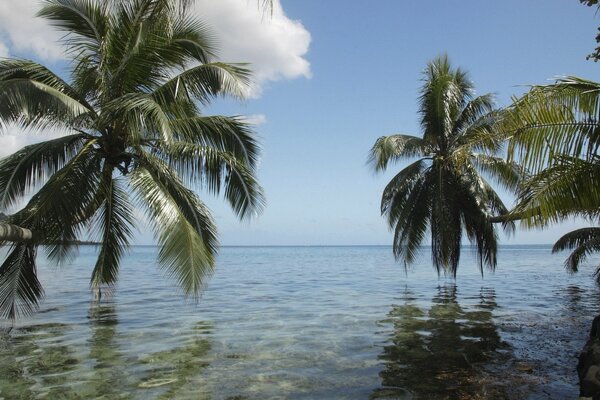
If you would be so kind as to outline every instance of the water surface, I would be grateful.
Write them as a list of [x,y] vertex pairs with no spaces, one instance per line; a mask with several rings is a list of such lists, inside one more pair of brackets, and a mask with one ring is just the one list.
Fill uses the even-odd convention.
[[156,248],[136,246],[122,264],[119,286],[100,302],[94,302],[87,286],[97,250],[83,246],[78,259],[58,269],[40,259],[40,275],[47,294],[39,313],[0,332],[0,398],[11,399],[383,399],[439,398],[458,399],[560,399],[577,397],[576,355],[585,341],[591,319],[599,312],[600,294],[591,276],[591,267],[576,275],[567,275],[562,267],[564,255],[552,256],[547,246],[502,247],[497,273],[481,276],[467,248],[456,281],[435,275],[426,248],[421,259],[407,272],[393,260],[390,247],[223,247],[216,272],[198,304],[185,300],[175,285],[155,265]]

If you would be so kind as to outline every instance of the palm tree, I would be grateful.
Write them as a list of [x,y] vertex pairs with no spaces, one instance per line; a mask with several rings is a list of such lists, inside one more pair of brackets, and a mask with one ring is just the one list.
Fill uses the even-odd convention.
[[[531,175],[522,184],[519,191],[517,205],[511,214],[519,214],[526,227],[542,227],[574,216],[583,217],[596,224],[600,215],[600,157],[597,152],[600,146],[600,83],[574,77],[563,77],[550,85],[534,86],[522,97],[514,100],[513,105],[506,110],[501,129],[509,134],[509,158],[520,162],[531,171]],[[588,255],[600,249],[600,228],[591,227],[577,230],[566,234],[554,245],[553,252],[570,249],[574,250],[564,263],[568,271],[575,272]],[[600,282],[599,268],[595,274]]]
[[[405,265],[414,261],[418,249],[429,230],[431,237],[433,263],[438,273],[442,270],[455,275],[458,266],[463,232],[470,241],[476,245],[479,264],[482,271],[484,265],[493,269],[496,265],[497,233],[489,217],[507,213],[507,209],[482,172],[507,188],[514,189],[519,179],[520,169],[513,163],[509,163],[494,155],[501,149],[502,137],[495,134],[492,128],[496,118],[493,108],[493,97],[488,94],[477,97],[473,95],[473,86],[466,73],[459,69],[453,70],[447,57],[443,56],[430,62],[425,71],[419,101],[419,105],[423,137],[418,137],[398,134],[379,138],[371,150],[370,162],[377,171],[385,170],[389,163],[411,158],[418,158],[399,172],[387,185],[382,196],[381,211],[394,231],[393,250],[396,258],[404,261]],[[512,223],[508,222],[505,227],[510,228]]]
[[187,294],[197,295],[213,267],[218,244],[215,224],[208,209],[192,189],[204,189],[213,194],[222,193],[240,218],[246,218],[260,211],[264,200],[255,176],[259,148],[251,129],[240,117],[204,116],[200,109],[218,95],[243,96],[250,74],[243,65],[217,62],[209,31],[203,23],[181,12],[185,4],[170,0],[95,1],[87,0],[46,0],[39,14],[65,33],[66,50],[72,58],[69,82],[43,66],[30,60],[8,59],[0,60],[0,122],[41,131],[49,128],[64,132],[64,136],[28,146],[0,161],[0,211],[12,207],[27,193],[35,192],[23,209],[8,217],[6,222],[32,231],[33,239],[13,244],[0,270],[0,316],[13,318],[33,311],[43,293],[36,275],[35,259],[38,246],[44,245],[50,258],[60,263],[66,260],[76,248],[74,241],[85,232],[92,231],[101,241],[99,255],[91,279],[92,288],[116,282],[122,256],[131,241],[134,224],[134,206],[144,211],[160,247],[158,260],[169,274],[174,275]]

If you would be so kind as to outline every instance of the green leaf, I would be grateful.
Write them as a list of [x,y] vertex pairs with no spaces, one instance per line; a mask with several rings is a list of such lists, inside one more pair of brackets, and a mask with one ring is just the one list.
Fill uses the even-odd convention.
[[200,145],[184,142],[175,142],[168,145],[161,144],[155,147],[156,152],[164,157],[170,166],[176,170],[191,183],[200,182],[202,188],[207,188],[211,193],[219,194],[224,186],[224,195],[236,213],[242,218],[257,214],[261,212],[265,202],[262,189],[258,183],[252,168],[231,153]]
[[32,189],[63,167],[68,160],[73,157],[83,145],[86,136],[82,134],[74,134],[31,145],[26,146],[15,153],[0,160],[0,209],[5,209],[15,204],[27,191]]
[[5,318],[14,319],[31,314],[36,308],[40,299],[43,295],[43,290],[37,277],[35,264],[36,254],[35,246],[31,244],[17,244],[12,246],[6,258],[0,267],[0,318]]
[[24,209],[9,217],[9,222],[29,229],[34,232],[37,243],[46,245],[49,257],[59,263],[63,262],[68,259],[76,245],[72,243],[97,209],[96,196],[100,182],[101,172],[100,161],[94,147],[95,141],[91,140],[66,165],[54,174],[50,178],[30,200]]
[[149,219],[156,234],[159,246],[159,262],[170,274],[175,276],[187,295],[198,296],[208,277],[213,272],[215,255],[217,250],[216,227],[208,210],[193,192],[186,188],[174,173],[161,161],[150,157],[146,157],[140,160],[140,166],[131,174],[131,185],[136,194],[137,203],[145,208]]
[[422,157],[430,155],[433,151],[433,148],[429,142],[421,138],[407,135],[395,134],[397,135],[383,136],[378,138],[371,150],[369,155],[368,162],[377,171],[385,170],[390,162],[396,162],[403,159],[414,157]]
[[[600,228],[594,227],[588,227],[575,230],[564,235],[554,244],[552,251],[554,253],[566,250],[573,250],[565,262],[565,266],[569,272],[577,272],[580,264],[584,263],[589,255],[600,251]],[[600,266],[596,272],[596,276],[600,278],[598,274],[600,271]]]
[[104,175],[100,185],[100,190],[103,201],[99,209],[96,219],[97,229],[101,236],[101,243],[100,250],[96,264],[92,273],[91,286],[97,288],[104,284],[112,285],[116,282],[121,258],[125,250],[129,245],[132,234],[133,216],[132,207],[128,200],[127,194],[118,181],[112,177],[112,167],[104,171]]

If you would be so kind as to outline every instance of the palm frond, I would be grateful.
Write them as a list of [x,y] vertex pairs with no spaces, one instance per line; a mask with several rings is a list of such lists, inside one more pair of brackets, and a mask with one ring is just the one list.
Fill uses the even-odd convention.
[[580,264],[586,261],[587,257],[591,254],[600,251],[600,228],[594,227],[588,227],[575,230],[564,235],[554,244],[552,251],[554,253],[566,250],[573,250],[565,262],[565,266],[569,272],[577,272]]
[[535,86],[527,93],[520,98],[514,100],[514,104],[507,110],[503,119],[502,129],[510,135],[509,157],[516,159],[533,172],[538,172],[554,162],[556,156],[567,155],[577,157],[589,158],[596,153],[600,144],[600,84],[574,77],[566,77],[558,80],[555,84],[544,86]]
[[381,212],[386,218],[390,227],[394,230],[393,250],[396,259],[404,261],[405,266],[414,261],[427,229],[429,220],[430,206],[429,192],[426,186],[427,180],[426,170],[427,164],[424,160],[418,160],[402,170],[389,182],[384,191],[381,204]]
[[100,185],[100,189],[104,201],[99,209],[96,220],[97,228],[101,236],[101,243],[99,255],[91,277],[91,286],[97,288],[105,284],[111,285],[116,282],[121,258],[130,241],[132,234],[133,219],[132,208],[128,200],[127,194],[118,181],[112,177],[112,167],[105,170],[103,179]]
[[430,227],[431,231],[432,261],[438,272],[443,271],[455,277],[458,268],[462,235],[461,216],[461,193],[463,189],[460,181],[450,167],[440,162],[435,162],[430,171],[429,179],[431,202]]
[[435,144],[441,148],[446,148],[449,138],[452,134],[454,121],[458,119],[460,113],[466,104],[473,96],[473,86],[466,73],[459,69],[452,71],[447,55],[429,62],[423,77],[424,82],[419,99],[419,108],[421,116],[421,125],[424,133],[423,138],[431,143]]
[[156,132],[157,136],[152,138],[160,137],[165,143],[169,143],[175,139],[171,125],[172,121],[169,114],[151,95],[143,93],[129,93],[118,98],[112,100],[104,105],[104,112],[102,118],[106,121],[115,120],[133,120],[142,121],[142,131],[127,131],[128,139],[135,142],[140,140],[132,135],[141,135],[146,132]]
[[[156,1],[138,1],[120,5],[107,39],[108,64],[106,68],[110,70],[111,83],[110,91],[112,97],[117,97],[129,92],[142,90],[147,93],[153,91],[178,71],[184,70],[197,63],[206,64],[211,62],[215,51],[212,34],[205,24],[189,15],[173,13],[174,10],[160,10],[162,6]],[[163,5],[169,7],[168,2]]]
[[[105,8],[96,2],[87,0],[44,0],[43,5],[37,15],[44,18],[48,19],[52,25],[63,31],[67,34],[64,39],[69,50],[75,54],[88,53],[96,54],[101,58],[103,43],[109,24],[109,17],[105,12]],[[97,60],[98,64],[101,60]]]
[[36,243],[46,245],[49,257],[60,264],[69,258],[76,246],[73,242],[95,211],[94,203],[98,189],[101,175],[100,160],[94,149],[95,139],[87,143],[66,165],[50,177],[42,187],[30,200],[24,209],[9,217],[9,222],[36,232]]
[[146,209],[156,235],[160,247],[159,256],[159,262],[171,275],[175,276],[187,295],[198,296],[206,280],[213,270],[217,244],[215,225],[208,210],[193,192],[186,188],[178,178],[167,166],[159,160],[149,157],[145,157],[139,161],[140,165],[131,175],[131,185],[135,192],[138,203]]
[[90,111],[87,107],[68,95],[48,85],[29,79],[9,79],[0,81],[0,118],[3,124],[12,123],[32,129],[71,128],[74,122],[85,117]]
[[12,246],[6,258],[0,267],[0,318],[14,319],[31,314],[36,308],[43,295],[43,289],[37,277],[35,260],[36,258],[36,252],[34,244],[25,244],[21,243]]
[[477,251],[477,256],[479,268],[482,274],[485,266],[493,271],[496,268],[497,262],[498,237],[493,225],[488,219],[486,214],[481,212],[476,196],[469,196],[468,194],[462,198],[461,209],[463,216],[463,220],[466,234],[471,243],[475,243]]
[[[496,215],[505,215],[510,212],[498,194],[491,185],[478,171],[475,165],[466,164],[460,175],[460,180],[464,195],[469,198],[473,198],[473,204],[477,204],[478,208],[478,213],[489,219]],[[510,230],[514,230],[514,223],[511,221],[506,221],[504,227]],[[493,178],[495,174],[489,174]]]
[[414,162],[403,169],[396,175],[392,178],[383,191],[381,203],[381,214],[387,216],[390,227],[397,225],[397,216],[396,212],[405,205],[407,199],[417,183],[422,179],[427,167],[426,161],[421,159]]
[[217,96],[222,95],[240,98],[245,98],[249,88],[249,82],[250,73],[245,64],[229,64],[217,62],[200,65],[189,69],[171,78],[155,90],[153,94],[163,104],[168,103],[182,97],[185,99],[193,99],[198,101],[203,104],[207,104]]
[[231,153],[204,146],[186,142],[175,142],[168,145],[155,146],[157,153],[163,155],[171,167],[176,169],[184,179],[188,178],[190,184],[201,182],[200,186],[215,194],[219,194],[224,187],[224,196],[238,215],[243,218],[260,213],[265,203],[262,189],[258,183],[253,169]]
[[390,162],[396,162],[400,160],[412,157],[425,157],[431,155],[433,149],[429,142],[421,138],[408,135],[395,134],[397,135],[383,136],[378,138],[369,153],[368,163],[377,171],[385,170]]
[[420,176],[414,184],[412,189],[409,193],[405,203],[401,204],[396,202],[392,204],[391,211],[396,222],[394,229],[393,250],[395,258],[404,262],[405,269],[409,263],[410,264],[414,262],[429,226],[432,203],[427,186],[427,181],[425,176]]
[[452,129],[452,136],[456,137],[461,136],[468,130],[475,130],[472,128],[481,126],[483,121],[487,125],[489,120],[485,120],[491,115],[493,115],[495,100],[493,94],[486,94],[477,97],[469,101],[466,105],[460,112],[453,124]]
[[204,64],[210,63],[216,55],[217,50],[215,45],[216,39],[214,35],[207,24],[200,20],[186,16],[180,19],[175,23],[171,40],[170,48],[175,48],[188,59]]
[[525,174],[522,167],[515,162],[509,162],[502,158],[483,154],[473,153],[475,154],[471,154],[471,161],[476,168],[486,174],[506,189],[513,191],[517,189]]
[[174,137],[178,140],[197,144],[233,154],[237,158],[250,167],[254,169],[259,159],[260,147],[253,133],[251,125],[247,123],[240,117],[206,116],[199,116],[197,117],[178,119],[171,121],[171,128],[174,133]]
[[33,188],[65,165],[77,152],[83,145],[86,136],[82,134],[74,134],[43,142],[26,146],[15,153],[0,160],[0,209],[4,210],[11,206],[29,190]]
[[450,146],[453,152],[468,152],[473,151],[491,154],[497,154],[503,149],[506,142],[506,136],[501,132],[497,130],[500,112],[498,111],[493,111],[485,115],[474,121],[467,127],[462,128],[460,131],[456,131],[456,135],[451,139]]
[[31,60],[19,59],[4,59],[0,61],[0,81],[5,82],[13,80],[27,80],[41,84],[51,88],[68,96],[79,103],[91,113],[93,113],[93,108],[79,92],[57,75],[44,66]]
[[590,162],[574,157],[562,156],[557,163],[525,180],[521,185],[518,197],[518,203],[514,210],[515,213],[523,213],[522,223],[528,227],[542,227],[552,222],[558,222],[569,216],[576,215],[592,217],[597,215],[600,202],[600,188],[592,182],[597,182],[600,177],[600,162]]

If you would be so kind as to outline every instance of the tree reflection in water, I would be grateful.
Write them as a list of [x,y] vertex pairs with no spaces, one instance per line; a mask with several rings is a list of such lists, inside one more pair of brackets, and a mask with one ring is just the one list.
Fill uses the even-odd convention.
[[418,307],[415,303],[416,298],[409,292],[405,293],[403,305],[394,306],[385,322],[393,324],[393,333],[379,358],[384,364],[384,370],[380,372],[383,385],[372,394],[372,399],[387,398],[484,399],[506,398],[503,388],[492,380],[487,380],[486,368],[488,363],[497,362],[504,356],[500,350],[504,347],[492,318],[492,313],[496,306],[494,289],[481,288],[478,303],[472,310],[467,311],[457,302],[457,290],[455,285],[439,286],[437,295],[433,297],[431,308],[427,311]]
[[209,338],[212,331],[212,324],[201,321],[178,335],[181,345],[169,349],[140,355],[127,353],[128,337],[119,332],[119,321],[114,303],[93,303],[89,312],[89,327],[92,333],[82,348],[81,344],[71,343],[66,334],[74,327],[60,324],[45,324],[21,328],[10,332],[0,332],[0,399],[31,399],[36,398],[59,399],[118,399],[122,400],[135,398],[156,399],[201,399],[210,397],[208,393],[204,394],[201,376],[203,369],[208,366]]
[[89,360],[94,360],[93,372],[82,389],[85,397],[101,396],[108,399],[130,399],[134,397],[132,391],[127,389],[131,384],[131,375],[123,353],[119,345],[117,328],[119,323],[115,306],[112,302],[103,303],[99,302],[92,302],[89,313],[89,320],[92,333],[90,340]]
[[[35,398],[34,394],[41,394],[51,399],[52,393],[68,383],[68,374],[77,367],[78,361],[74,356],[71,348],[62,342],[62,338],[68,328],[67,325],[51,323],[46,323],[0,333],[0,398],[7,399],[28,399]],[[42,387],[42,393],[32,391],[34,386]]]
[[203,369],[209,366],[208,353],[211,347],[207,335],[212,332],[212,324],[199,320],[184,340],[184,346],[160,352],[153,353],[141,361],[151,367],[150,372],[137,387],[148,389],[149,395],[153,388],[159,388],[159,395],[151,398],[166,399],[192,399],[199,400],[212,398],[203,385],[200,376]]

